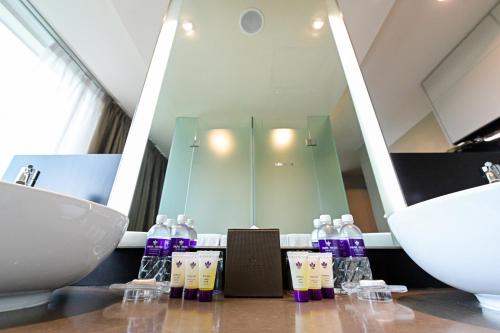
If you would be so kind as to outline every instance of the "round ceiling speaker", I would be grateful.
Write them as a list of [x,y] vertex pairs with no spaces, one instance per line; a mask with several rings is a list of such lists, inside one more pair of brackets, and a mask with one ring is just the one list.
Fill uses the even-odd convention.
[[240,16],[240,27],[243,32],[247,34],[252,35],[256,34],[262,30],[264,23],[264,17],[261,11],[257,9],[253,8],[249,8],[242,12]]

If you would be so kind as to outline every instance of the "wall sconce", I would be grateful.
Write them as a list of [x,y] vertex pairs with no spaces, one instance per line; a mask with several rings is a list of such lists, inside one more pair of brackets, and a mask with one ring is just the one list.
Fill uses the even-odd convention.
[[289,146],[290,146],[294,139],[295,134],[293,129],[285,128],[281,128],[277,129],[273,129],[271,134],[272,136],[272,141],[273,145],[277,148],[285,148]]
[[232,134],[229,130],[223,129],[214,129],[209,132],[208,139],[210,147],[216,153],[220,155],[225,155],[233,149],[234,145],[234,139]]

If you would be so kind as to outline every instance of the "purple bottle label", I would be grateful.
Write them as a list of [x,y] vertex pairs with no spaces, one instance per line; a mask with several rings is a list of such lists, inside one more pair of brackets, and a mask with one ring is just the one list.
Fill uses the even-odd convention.
[[316,249],[317,248],[319,248],[319,242],[317,241],[312,241],[312,247]]
[[350,255],[353,257],[366,257],[366,253],[365,249],[364,240],[360,238],[356,238],[358,239],[349,239]]
[[338,253],[339,253],[338,257],[349,257],[350,255],[350,251],[349,240],[347,239],[339,239],[338,242]]
[[191,240],[190,242],[190,246],[191,248],[195,248],[197,244],[197,240]]
[[168,251],[170,243],[169,239],[148,238],[146,244],[144,254],[144,256],[165,256]]
[[172,238],[170,241],[170,253],[175,252],[185,252],[189,249],[190,243],[190,239],[182,238]]
[[338,240],[334,239],[323,239],[319,240],[318,245],[320,252],[327,252],[332,253],[334,257],[338,257],[339,255],[339,251]]

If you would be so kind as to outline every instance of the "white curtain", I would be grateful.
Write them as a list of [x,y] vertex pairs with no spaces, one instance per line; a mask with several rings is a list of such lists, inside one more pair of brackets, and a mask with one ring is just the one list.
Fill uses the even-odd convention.
[[90,80],[66,52],[55,42],[38,53],[28,46],[0,22],[0,43],[5,46],[0,54],[0,111],[0,180],[14,154],[85,154],[105,102],[106,93]]

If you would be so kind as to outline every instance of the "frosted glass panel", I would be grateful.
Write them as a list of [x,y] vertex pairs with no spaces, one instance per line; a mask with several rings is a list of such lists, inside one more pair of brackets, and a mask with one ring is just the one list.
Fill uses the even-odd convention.
[[255,128],[256,193],[256,223],[259,227],[272,228],[279,228],[282,233],[309,233],[312,229],[312,219],[322,214],[330,214],[335,217],[349,212],[343,183],[338,160],[331,132],[329,118],[325,116],[310,117],[303,121],[303,128]]
[[257,128],[255,132],[256,192],[256,224],[260,227],[279,228],[282,233],[310,232],[310,221],[314,216],[318,216],[320,211],[319,200],[311,151],[305,147],[306,129],[265,129]]
[[166,172],[160,205],[159,213],[175,218],[179,214],[183,214],[185,208],[192,155],[192,149],[189,147],[192,143],[197,131],[197,118],[190,118],[181,117],[176,119],[176,124]]
[[317,181],[320,210],[322,214],[329,214],[335,217],[349,213],[348,204],[339,161],[329,117],[323,116],[313,116],[308,118],[308,131],[315,145],[310,147],[314,163],[314,174]]
[[[202,233],[225,233],[228,228],[248,228],[252,223],[252,211],[255,204],[255,224],[262,228],[279,228],[282,233],[307,233],[311,231],[313,218],[326,213],[336,216],[349,212],[335,146],[332,136],[329,118],[324,116],[287,120],[288,125],[293,124],[294,128],[276,128],[276,120],[270,123],[260,119],[252,131],[252,118],[220,120],[215,127],[212,120],[191,118],[178,118],[166,173],[160,212],[173,217],[183,212],[196,220],[196,229]],[[255,175],[255,202],[252,201],[252,167]]]
[[192,216],[196,221],[198,232],[207,233],[226,233],[228,228],[248,228],[251,224],[251,190],[250,127],[246,128],[222,129],[200,129],[198,135],[200,139],[200,147],[195,149],[186,212],[190,217]]
[[[240,121],[231,122],[235,128],[210,128],[203,119],[191,118],[177,118],[172,146],[169,158],[161,202],[160,212],[169,216],[174,217],[178,214],[184,213],[195,220],[197,231],[201,233],[225,233],[228,228],[248,228],[251,224],[251,201],[250,172],[251,168],[250,141],[251,131],[249,118],[242,126]],[[196,135],[197,142],[193,141]],[[193,147],[194,142],[198,147]]]

